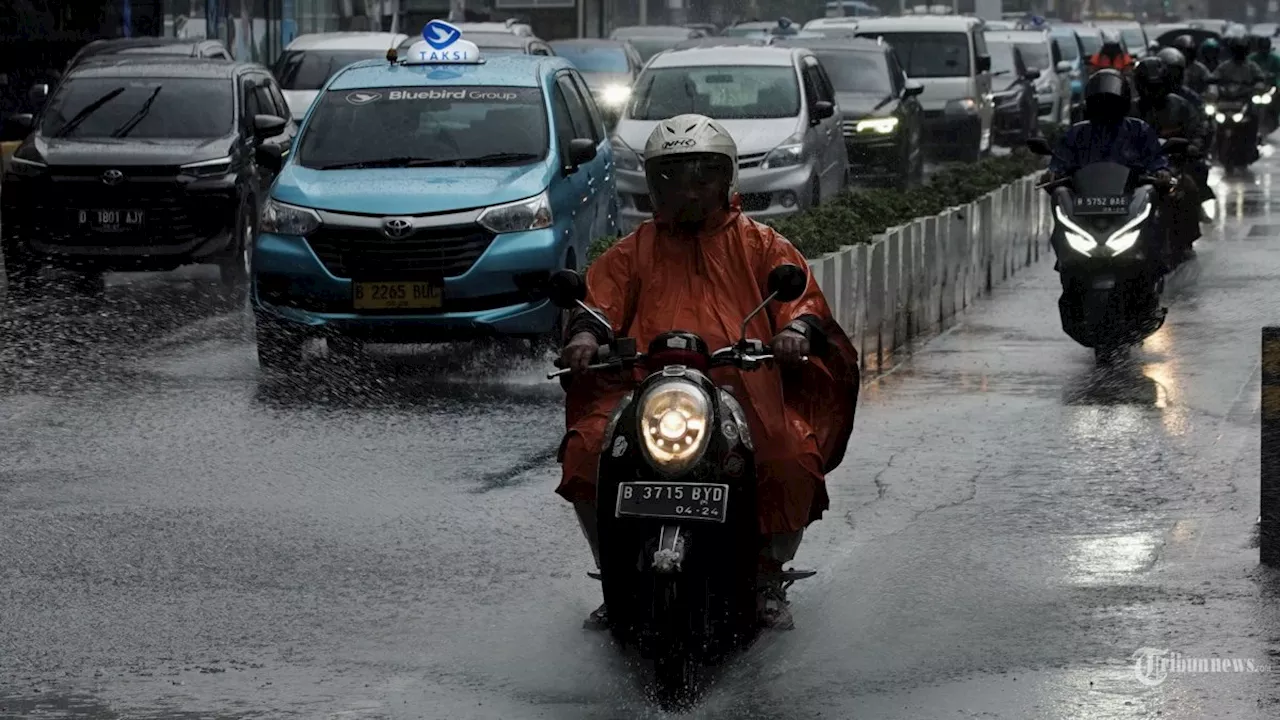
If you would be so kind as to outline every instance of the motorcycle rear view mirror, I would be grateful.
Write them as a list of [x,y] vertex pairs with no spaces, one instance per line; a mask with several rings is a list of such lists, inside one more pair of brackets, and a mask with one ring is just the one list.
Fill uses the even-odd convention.
[[547,294],[553,304],[562,309],[575,309],[586,297],[586,284],[584,278],[577,272],[565,269],[553,273],[547,281]]
[[783,264],[773,269],[770,273],[767,280],[767,288],[774,299],[780,302],[791,302],[802,296],[807,286],[808,276],[804,270],[793,264]]

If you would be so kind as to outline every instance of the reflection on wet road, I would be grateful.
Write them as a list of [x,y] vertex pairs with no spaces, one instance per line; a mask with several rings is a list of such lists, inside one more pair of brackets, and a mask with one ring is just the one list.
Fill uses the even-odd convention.
[[[250,339],[251,320],[218,302],[212,279],[195,273],[115,279],[104,301],[64,299],[0,316],[0,717],[129,718],[626,718],[651,716],[633,673],[602,637],[578,629],[599,591],[584,574],[590,561],[569,508],[553,495],[561,414],[559,386],[541,380],[546,361],[498,344],[415,351],[396,348],[361,361],[318,358],[293,382],[260,380]],[[821,572],[793,591],[798,630],[763,640],[723,672],[696,718],[758,718],[1273,718],[1280,704],[1275,673],[1173,672],[1155,682],[1139,682],[1132,655],[1145,647],[1198,658],[1280,658],[1280,603],[1274,578],[1258,570],[1250,531],[1257,515],[1256,420],[1258,327],[1275,319],[1275,278],[1280,275],[1280,164],[1268,158],[1248,177],[1219,182],[1221,213],[1196,262],[1175,285],[1168,324],[1125,363],[1101,370],[1056,325],[1056,276],[1044,261],[865,390],[852,451],[830,482],[833,510],[810,531],[797,561]]]

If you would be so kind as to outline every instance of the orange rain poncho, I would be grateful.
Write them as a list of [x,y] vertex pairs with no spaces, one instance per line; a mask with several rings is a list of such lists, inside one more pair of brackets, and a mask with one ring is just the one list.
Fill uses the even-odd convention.
[[[715,368],[710,375],[720,386],[727,386],[744,407],[756,446],[761,533],[795,532],[820,517],[829,504],[823,475],[841,463],[852,427],[859,384],[857,353],[835,320],[813,276],[798,301],[772,304],[748,325],[748,336],[770,342],[779,330],[805,314],[820,319],[828,344],[821,357],[814,352],[801,368],[782,370],[774,366],[743,372],[733,368]],[[695,332],[714,350],[737,342],[741,320],[764,299],[767,275],[776,265],[790,263],[807,269],[806,261],[796,248],[770,228],[743,215],[735,206],[721,227],[689,239],[662,231],[650,220],[603,255],[589,268],[587,304],[603,312],[618,337],[635,337],[641,351],[659,334],[675,330]],[[559,451],[564,474],[557,492],[572,502],[594,503],[598,461],[607,420],[627,391],[646,374],[639,368],[633,378],[604,373],[580,375],[567,385],[566,416],[568,430]]]

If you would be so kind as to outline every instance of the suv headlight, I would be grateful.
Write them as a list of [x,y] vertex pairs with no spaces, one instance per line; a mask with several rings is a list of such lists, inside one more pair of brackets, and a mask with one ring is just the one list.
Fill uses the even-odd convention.
[[896,117],[888,117],[859,120],[855,126],[856,133],[871,132],[879,134],[891,134],[896,130],[900,120]]
[[496,234],[543,229],[552,226],[553,218],[546,191],[534,197],[510,203],[490,207],[481,212],[477,220],[478,224]]
[[22,145],[9,157],[8,170],[14,174],[25,176],[37,176],[42,174],[46,171],[48,166],[41,158],[37,150],[31,145]]
[[774,169],[794,166],[802,164],[804,159],[803,137],[799,133],[789,138],[776,148],[768,153],[760,166],[762,170]]
[[615,165],[618,170],[627,171],[642,171],[643,164],[638,154],[629,147],[620,138],[616,137],[611,138],[611,143]]
[[711,410],[710,400],[705,392],[695,384],[682,380],[673,380],[653,386],[640,400],[640,431],[648,457],[655,468],[666,474],[676,474],[685,470],[700,459],[709,442],[708,424]]
[[260,230],[264,232],[285,235],[305,236],[317,230],[322,224],[320,218],[316,212],[307,208],[298,207],[281,203],[273,199],[268,199],[263,208],[260,220]]
[[227,174],[231,168],[231,157],[226,157],[187,164],[180,167],[180,172],[184,175],[200,178],[213,177],[218,177]]

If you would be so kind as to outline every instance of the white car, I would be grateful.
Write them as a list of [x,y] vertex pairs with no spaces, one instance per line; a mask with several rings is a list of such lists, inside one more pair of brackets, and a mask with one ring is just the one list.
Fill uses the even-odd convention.
[[919,100],[924,113],[923,131],[926,148],[932,156],[954,157],[966,161],[975,161],[991,148],[994,108],[992,91],[991,58],[985,43],[983,20],[974,17],[955,15],[923,15],[917,16],[873,18],[860,21],[855,29],[858,36],[874,39],[879,37],[892,46],[902,67],[910,79],[920,82],[924,88]]
[[284,94],[294,120],[300,122],[326,82],[341,69],[354,62],[385,57],[388,50],[395,48],[410,36],[400,33],[371,32],[334,32],[302,35],[293,40],[280,55],[272,70]]
[[783,216],[826,202],[846,188],[848,157],[832,83],[816,56],[807,49],[761,46],[720,46],[667,51],[651,59],[637,80],[631,98],[615,130],[613,144],[622,226],[629,231],[652,214],[641,153],[657,122],[684,113],[698,113],[717,119],[737,142],[739,151],[739,187],[744,211],[759,219]]
[[452,24],[463,32],[464,36],[476,33],[506,33],[529,37],[534,37],[535,33],[530,25],[516,22],[513,18],[503,22],[461,22]]
[[998,43],[1017,47],[1027,68],[1038,70],[1039,74],[1034,83],[1038,105],[1038,114],[1041,119],[1058,125],[1070,117],[1072,63],[1062,58],[1049,32],[1041,30],[1024,30],[1020,31],[986,31],[985,36],[987,43]]

